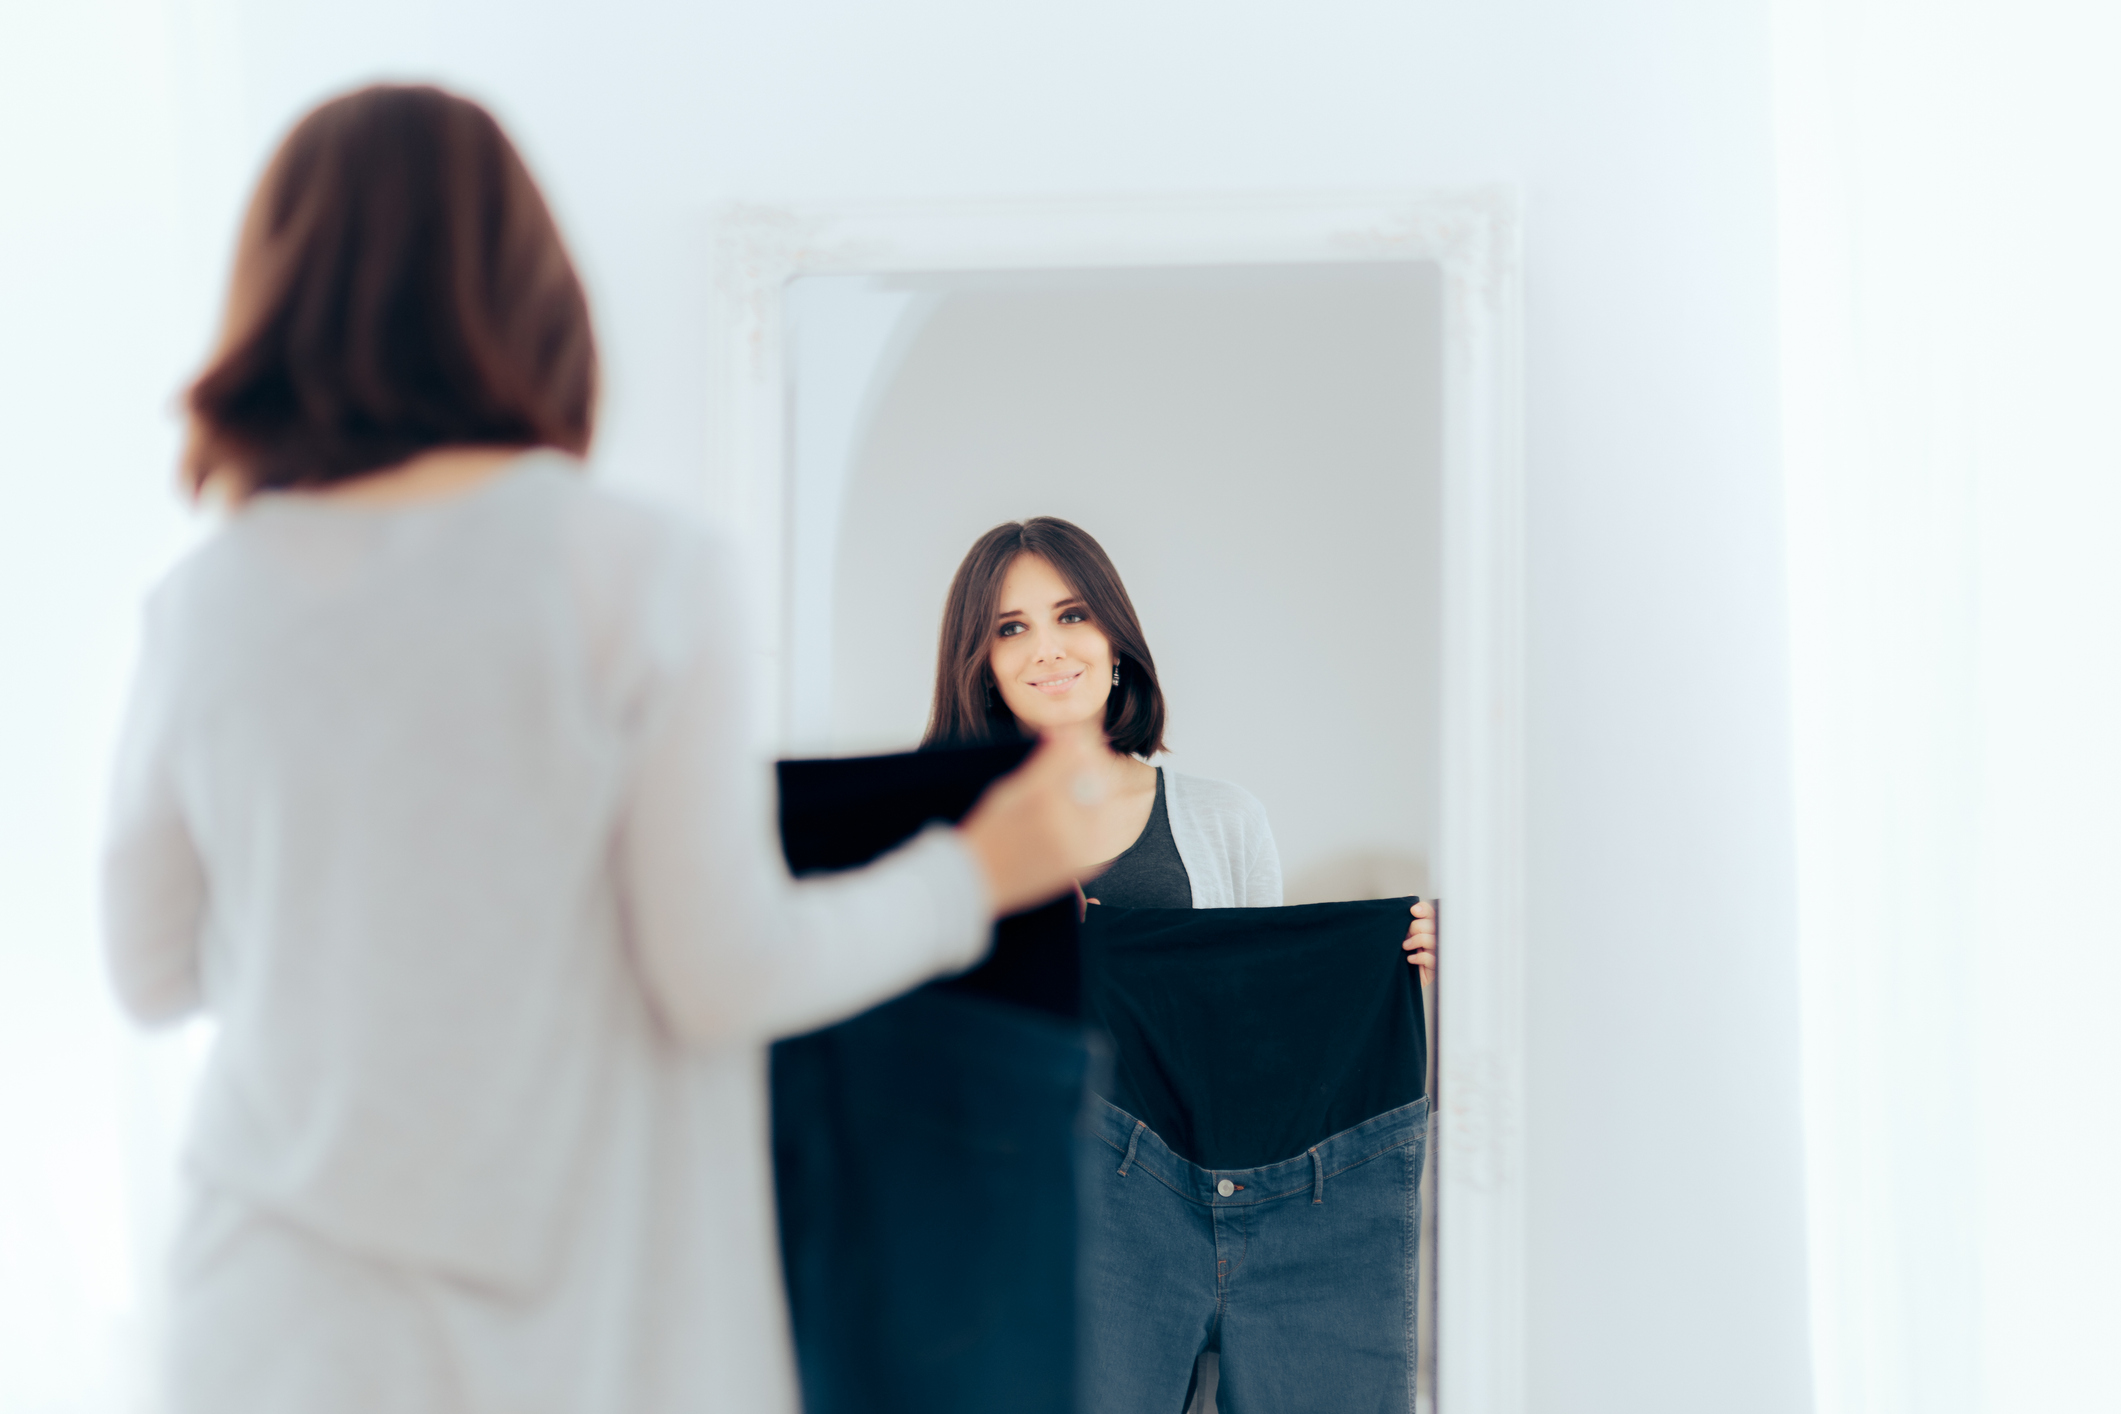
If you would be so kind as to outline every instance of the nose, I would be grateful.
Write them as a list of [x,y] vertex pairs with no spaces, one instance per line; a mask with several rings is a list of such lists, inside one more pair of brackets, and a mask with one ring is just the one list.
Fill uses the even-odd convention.
[[1035,646],[1036,661],[1041,662],[1066,657],[1065,642],[1061,635],[1050,626],[1042,626],[1036,630],[1038,636]]

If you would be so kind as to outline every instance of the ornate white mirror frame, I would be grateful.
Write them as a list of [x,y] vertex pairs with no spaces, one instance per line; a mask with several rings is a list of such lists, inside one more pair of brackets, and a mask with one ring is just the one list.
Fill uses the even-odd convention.
[[[1524,1404],[1524,804],[1519,212],[1514,190],[1484,187],[1356,197],[1061,201],[796,207],[726,206],[713,219],[710,512],[758,547],[781,602],[770,607],[767,642],[782,646],[787,615],[788,395],[781,295],[789,281],[804,276],[1363,262],[1429,262],[1441,267],[1443,292],[1442,765],[1432,886],[1444,906],[1443,963],[1437,991],[1439,1060],[1437,1392],[1441,1414],[1517,1414]],[[783,674],[777,657],[765,676],[778,709]]]

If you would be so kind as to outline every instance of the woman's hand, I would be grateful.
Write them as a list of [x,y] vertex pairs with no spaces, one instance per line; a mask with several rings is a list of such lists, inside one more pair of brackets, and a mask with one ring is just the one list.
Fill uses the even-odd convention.
[[1067,728],[1049,730],[1041,744],[1017,770],[991,784],[959,828],[960,839],[985,876],[996,916],[1006,915],[1060,896],[1071,888],[1074,864],[1089,848],[1095,806],[1107,788],[1102,770],[1108,752],[1095,730]]
[[1100,900],[1087,897],[1078,879],[1074,884],[1074,891],[1078,908],[1078,922],[1086,921],[1088,906],[1100,904]]
[[1436,965],[1437,929],[1435,905],[1427,899],[1412,905],[1412,922],[1403,947],[1409,954],[1407,961],[1421,970],[1421,985],[1426,987],[1433,983]]

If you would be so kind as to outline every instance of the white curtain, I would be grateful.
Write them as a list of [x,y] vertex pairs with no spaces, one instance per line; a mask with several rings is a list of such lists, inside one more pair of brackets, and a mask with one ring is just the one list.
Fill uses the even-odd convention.
[[2121,404],[2121,91],[2114,6],[2074,0],[1777,0],[1784,385],[1805,1001],[1806,1100],[1815,1358],[1820,1414],[1944,1414],[2115,1408],[2109,1349],[2121,1307],[2121,1211],[2109,1196],[2121,1156],[2110,1114],[2121,1079],[2121,932],[2107,897],[2121,876]]

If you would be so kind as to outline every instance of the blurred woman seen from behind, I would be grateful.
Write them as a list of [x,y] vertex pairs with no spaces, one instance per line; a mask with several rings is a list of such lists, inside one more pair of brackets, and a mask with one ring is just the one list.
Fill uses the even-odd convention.
[[114,787],[105,874],[108,963],[122,1004],[147,1024],[210,1013],[219,1029],[186,1147],[187,1208],[171,1263],[166,1397],[175,1411],[776,1410],[793,1404],[763,1146],[761,1042],[837,1019],[982,953],[993,916],[1061,891],[1084,842],[1075,780],[1098,747],[1054,738],[955,830],[936,828],[868,869],[802,885],[790,881],[770,835],[767,770],[747,752],[748,656],[728,554],[700,534],[599,491],[583,475],[598,388],[595,346],[583,292],[543,199],[504,133],[479,106],[430,87],[371,87],[322,105],[293,129],[260,182],[239,240],[221,344],[189,393],[188,485],[228,504],[224,523],[153,594]]

